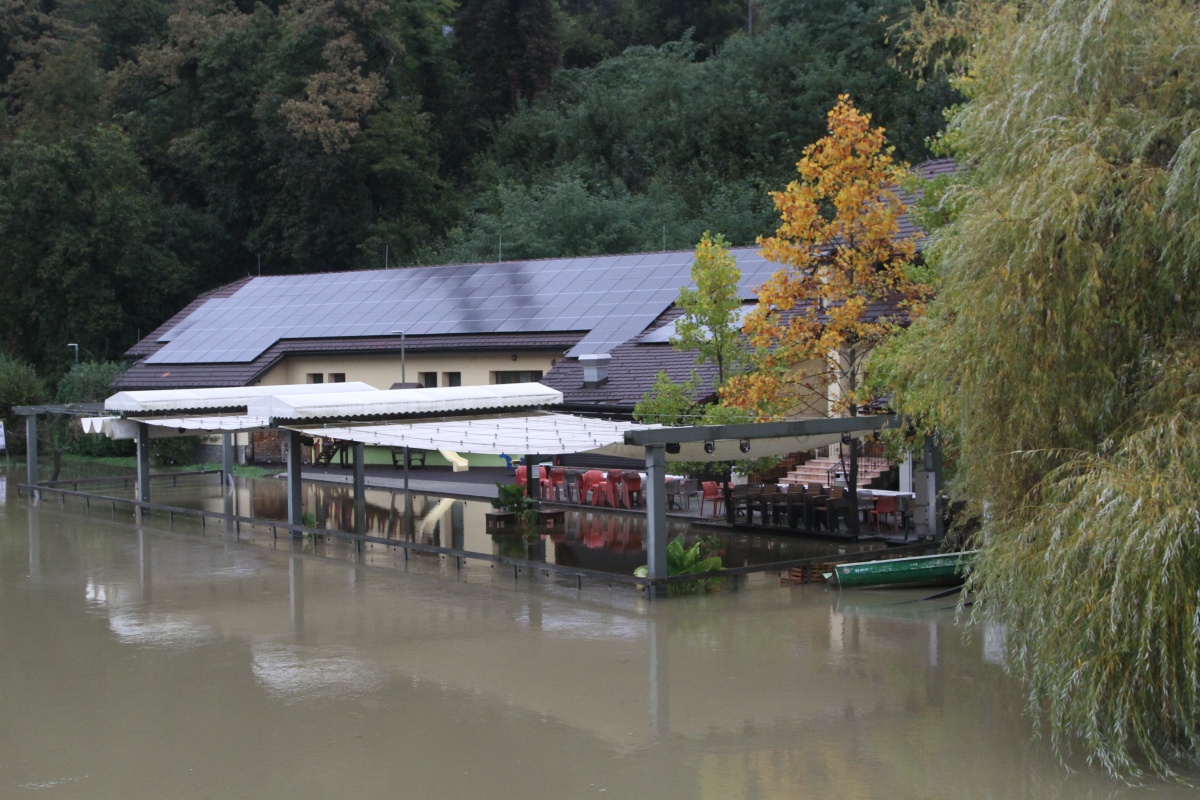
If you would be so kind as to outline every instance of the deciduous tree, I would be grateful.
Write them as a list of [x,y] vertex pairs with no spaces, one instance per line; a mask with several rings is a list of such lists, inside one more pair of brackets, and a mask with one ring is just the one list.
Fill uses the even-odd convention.
[[[857,416],[873,399],[863,381],[866,357],[892,334],[902,321],[920,314],[928,288],[912,279],[913,240],[900,236],[899,222],[904,209],[896,189],[908,171],[894,161],[882,129],[871,125],[870,116],[859,112],[845,95],[828,114],[828,135],[807,147],[797,165],[799,179],[772,195],[782,219],[775,236],[759,239],[764,256],[785,266],[757,290],[759,305],[746,319],[745,329],[755,349],[754,371],[734,377],[722,390],[722,402],[756,411],[762,416],[813,412],[829,402],[829,411]],[[848,484],[851,507],[856,507],[857,446],[851,446]]]

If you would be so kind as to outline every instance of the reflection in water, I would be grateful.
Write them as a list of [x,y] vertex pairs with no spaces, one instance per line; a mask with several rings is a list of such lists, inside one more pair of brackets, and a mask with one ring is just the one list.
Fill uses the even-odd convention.
[[381,677],[374,669],[355,658],[351,652],[338,652],[332,649],[320,650],[298,646],[281,645],[263,642],[253,645],[251,670],[255,679],[272,693],[285,696],[313,698],[314,696],[369,691],[380,687]]
[[[414,493],[409,496],[410,512],[406,516],[404,495],[383,489],[365,490],[366,533],[371,536],[626,575],[646,562],[645,543],[646,517],[587,509],[566,508],[563,524],[522,533],[514,529],[489,529],[484,516],[494,509],[485,501],[455,499]],[[850,544],[778,535],[723,531],[719,528],[693,528],[688,520],[668,519],[668,537],[683,536],[690,542],[703,533],[720,539],[723,564],[728,567],[754,565],[874,549],[881,545],[868,543]],[[217,511],[240,507],[256,518],[282,521],[287,517],[286,487],[281,480],[238,480],[235,495],[212,483],[176,489],[165,487],[158,493],[158,502]],[[305,483],[303,490],[303,508],[314,513],[317,527],[347,531],[353,530],[354,500],[351,486]]]
[[[276,550],[122,524],[41,506],[31,513],[11,500],[0,512],[0,675],[0,796],[159,798],[163,797],[548,798],[614,797],[725,798],[1141,798],[1148,793],[1114,784],[1091,772],[1064,773],[1021,715],[1022,694],[995,661],[1000,631],[963,635],[950,600],[922,604],[920,591],[841,592],[817,585],[781,587],[777,584],[634,606],[585,600],[532,587],[500,589],[314,557],[286,546]],[[619,529],[596,550],[620,556],[630,539]],[[1192,798],[1193,790],[1155,785],[1154,800]],[[584,548],[585,535],[569,528],[562,536]]]

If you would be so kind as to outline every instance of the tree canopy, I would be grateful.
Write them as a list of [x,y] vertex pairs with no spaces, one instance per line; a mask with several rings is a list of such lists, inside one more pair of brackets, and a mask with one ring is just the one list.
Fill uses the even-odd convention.
[[950,216],[927,253],[939,275],[939,292],[928,312],[880,361],[900,409],[953,441],[960,455],[956,490],[982,511],[986,546],[971,579],[978,613],[1008,623],[1012,669],[1029,683],[1032,710],[1048,720],[1053,740],[1061,749],[1079,745],[1108,770],[1127,775],[1146,768],[1165,773],[1181,761],[1195,764],[1200,753],[1200,565],[1195,505],[1200,446],[1195,425],[1200,306],[1195,270],[1200,249],[1200,11],[1194,3],[1171,0],[1096,0],[1034,4],[977,0],[946,9],[932,4],[907,39],[920,64],[956,68],[968,101],[955,111],[943,144],[969,168],[964,182],[945,193]]
[[[60,337],[82,342],[98,360],[117,355],[197,292],[252,274],[274,274],[511,258],[554,257],[691,247],[706,230],[721,230],[732,245],[749,244],[772,226],[768,189],[785,181],[795,152],[820,133],[821,113],[841,91],[853,92],[885,124],[904,157],[918,160],[953,94],[942,80],[924,86],[891,66],[896,51],[889,31],[905,0],[755,0],[749,4],[663,0],[124,0],[4,0],[0,5],[0,160],[9,192],[29,190],[53,225],[31,225],[29,203],[0,206],[0,228],[20,232],[3,266],[8,286],[33,286],[28,260],[85,259],[78,245],[63,249],[67,230],[87,245],[87,259],[102,286],[133,260],[145,259],[138,306],[98,298],[92,307],[76,304],[68,319],[6,334],[5,343],[51,377],[66,367]],[[94,182],[97,199],[107,191],[109,215],[81,214],[77,196],[53,189],[50,174],[71,157],[83,166],[73,185]]]

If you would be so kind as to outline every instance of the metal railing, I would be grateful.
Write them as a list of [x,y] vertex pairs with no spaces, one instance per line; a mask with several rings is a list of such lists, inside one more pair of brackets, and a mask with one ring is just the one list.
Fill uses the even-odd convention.
[[[405,563],[414,554],[453,559],[457,573],[469,561],[483,562],[512,569],[514,582],[524,575],[532,577],[538,575],[570,579],[581,592],[585,582],[629,587],[650,597],[666,595],[669,585],[724,578],[730,579],[732,591],[738,591],[740,578],[759,573],[785,573],[794,568],[830,562],[829,555],[723,569],[707,573],[653,578],[591,570],[444,547],[334,529],[296,525],[280,520],[267,520],[220,512],[143,502],[133,499],[65,489],[55,485],[17,484],[18,496],[24,491],[58,496],[63,509],[69,497],[83,501],[87,513],[91,513],[93,505],[108,506],[111,519],[116,520],[118,507],[136,512],[165,515],[172,527],[176,516],[198,519],[202,530],[211,521],[230,524],[240,534],[242,525],[269,530],[273,539],[283,535],[296,539],[323,537],[351,542],[360,553],[364,544],[373,544],[402,550]],[[868,552],[836,556],[838,563],[877,559],[876,552]],[[155,476],[156,478],[203,474],[197,471]],[[911,548],[890,548],[888,553],[900,553]],[[928,550],[929,545],[913,544],[912,549]],[[56,483],[82,483],[92,479],[61,481]]]

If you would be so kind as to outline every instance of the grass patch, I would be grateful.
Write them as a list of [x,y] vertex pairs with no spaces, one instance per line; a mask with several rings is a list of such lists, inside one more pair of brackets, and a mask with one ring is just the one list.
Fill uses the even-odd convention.
[[[101,466],[126,469],[136,472],[136,457],[106,457],[63,454],[63,464]],[[273,476],[281,470],[277,467],[272,468],[250,465],[233,464],[233,472],[235,476],[249,478],[261,478]],[[174,471],[191,471],[220,470],[223,466],[218,462],[202,462],[173,467]]]

